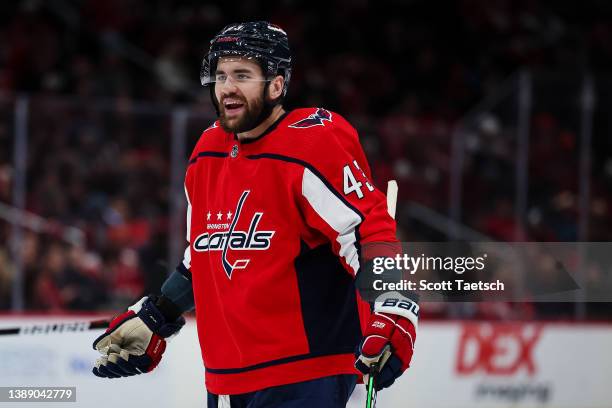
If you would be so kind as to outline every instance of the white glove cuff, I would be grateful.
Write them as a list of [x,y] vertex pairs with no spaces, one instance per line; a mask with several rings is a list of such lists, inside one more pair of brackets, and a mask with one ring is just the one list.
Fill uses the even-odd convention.
[[415,332],[418,331],[418,318],[419,308],[418,304],[395,291],[393,292],[388,292],[381,295],[376,299],[375,304],[374,311],[377,312],[392,314],[401,316],[409,320],[415,326]]
[[132,311],[136,314],[138,314],[142,308],[143,303],[148,299],[148,296],[145,296],[136,303],[128,308],[128,310]]

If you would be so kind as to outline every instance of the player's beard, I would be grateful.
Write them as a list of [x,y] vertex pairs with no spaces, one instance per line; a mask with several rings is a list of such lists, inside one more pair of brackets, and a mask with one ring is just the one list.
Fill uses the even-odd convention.
[[221,102],[219,108],[220,115],[219,119],[221,127],[228,133],[242,133],[253,129],[259,125],[265,118],[261,118],[266,111],[263,96],[249,101],[243,98],[240,98],[234,95],[232,98],[239,99],[243,102],[244,110],[240,116],[228,119],[226,115],[225,106]]

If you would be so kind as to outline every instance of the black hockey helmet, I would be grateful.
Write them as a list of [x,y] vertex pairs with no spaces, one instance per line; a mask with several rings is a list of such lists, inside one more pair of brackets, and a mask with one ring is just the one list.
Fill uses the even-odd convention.
[[216,67],[220,57],[229,56],[239,56],[245,58],[253,58],[259,62],[266,80],[270,80],[277,75],[282,75],[284,79],[283,98],[286,94],[291,75],[292,59],[286,32],[277,26],[265,21],[255,21],[228,25],[219,32],[210,42],[210,49],[203,59],[200,75],[201,82],[204,87],[214,83]]

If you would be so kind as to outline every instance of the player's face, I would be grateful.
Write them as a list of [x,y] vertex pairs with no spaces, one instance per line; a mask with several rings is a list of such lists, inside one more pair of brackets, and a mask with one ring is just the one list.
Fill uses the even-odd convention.
[[220,122],[223,129],[231,133],[241,133],[252,129],[258,125],[258,120],[263,108],[263,89],[266,84],[259,64],[252,60],[234,57],[219,58],[215,78],[215,95],[219,102]]

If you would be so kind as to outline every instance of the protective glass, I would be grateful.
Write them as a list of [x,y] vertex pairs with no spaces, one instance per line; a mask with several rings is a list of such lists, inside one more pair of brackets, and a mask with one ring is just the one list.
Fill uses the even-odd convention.
[[220,72],[216,69],[219,58],[223,58],[227,61],[238,61],[251,60],[257,62],[259,55],[243,55],[234,57],[232,56],[226,56],[221,53],[216,53],[213,55],[207,55],[203,62],[203,68],[201,72],[201,82],[204,86],[217,83],[224,84],[228,81],[235,84],[240,84],[252,82],[265,82],[270,78],[268,78],[248,72]]
[[252,73],[245,73],[239,72],[237,73],[217,73],[209,78],[208,83],[213,84],[217,83],[221,85],[225,84],[229,81],[233,84],[243,84],[253,82],[264,82],[267,80],[259,76],[255,77]]

